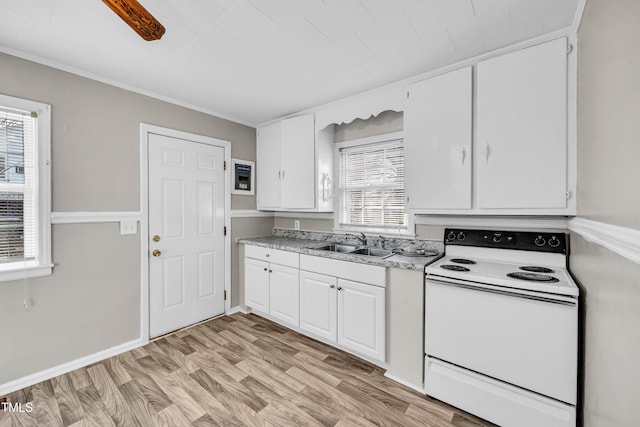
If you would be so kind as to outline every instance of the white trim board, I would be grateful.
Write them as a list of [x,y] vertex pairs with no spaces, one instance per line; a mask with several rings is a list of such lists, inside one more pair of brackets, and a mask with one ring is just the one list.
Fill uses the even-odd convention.
[[147,344],[147,340],[137,339],[77,359],[16,379],[0,385],[0,396],[4,396],[10,393],[69,372],[81,368],[142,346]]
[[488,227],[504,229],[567,229],[567,217],[536,217],[532,216],[514,217],[486,216],[460,215],[420,215],[416,214],[414,220],[415,225],[463,226],[480,227]]
[[332,220],[334,217],[334,213],[328,212],[274,212],[274,217],[286,218],[319,219],[325,219]]
[[84,211],[80,212],[51,212],[51,224],[68,224],[91,223],[106,223],[126,221],[132,220],[136,221],[140,220],[140,211],[110,212],[89,212]]
[[263,217],[274,217],[274,212],[270,212],[254,210],[231,210],[231,218],[240,218]]
[[604,247],[636,263],[640,264],[640,230],[633,229],[582,218],[574,218],[568,221],[568,229],[580,235],[586,240]]

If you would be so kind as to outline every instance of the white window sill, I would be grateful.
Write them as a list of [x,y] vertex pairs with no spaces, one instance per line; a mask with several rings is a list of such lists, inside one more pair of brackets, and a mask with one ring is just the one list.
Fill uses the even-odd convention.
[[0,282],[5,282],[47,276],[52,274],[53,264],[40,265],[33,261],[29,261],[25,262],[19,262],[0,264]]
[[372,234],[389,237],[415,238],[416,234],[411,232],[407,229],[395,229],[370,227],[362,226],[363,227],[355,226],[343,226],[339,227],[334,227],[332,231],[336,233],[360,233],[360,232],[371,235]]

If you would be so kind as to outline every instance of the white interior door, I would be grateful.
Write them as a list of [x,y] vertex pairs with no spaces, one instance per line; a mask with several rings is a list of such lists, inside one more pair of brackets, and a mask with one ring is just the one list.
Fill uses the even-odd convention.
[[157,134],[149,134],[148,146],[149,182],[149,284],[150,337],[155,337],[223,313],[224,309],[225,253],[224,230],[225,201],[224,186],[224,148]]

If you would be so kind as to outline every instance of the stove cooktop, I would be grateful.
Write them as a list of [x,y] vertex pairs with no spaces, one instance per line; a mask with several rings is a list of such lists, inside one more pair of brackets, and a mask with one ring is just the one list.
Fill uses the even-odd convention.
[[[455,264],[453,260],[460,257],[459,253],[454,255],[446,256],[425,268],[426,276],[436,276],[461,280],[465,281],[540,292],[571,296],[577,296],[579,292],[577,287],[566,269],[557,263],[549,266],[533,266],[516,259],[506,261],[491,259],[474,258],[475,264]],[[537,267],[530,271],[532,269],[523,269],[520,267]]]

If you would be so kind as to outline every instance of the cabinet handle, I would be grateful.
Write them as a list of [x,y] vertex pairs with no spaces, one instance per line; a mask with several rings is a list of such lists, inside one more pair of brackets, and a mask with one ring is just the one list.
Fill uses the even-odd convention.
[[335,288],[335,285],[331,284],[329,287],[332,289]]
[[269,270],[265,267],[264,270],[265,271]]
[[270,269],[267,271],[270,273],[272,273],[272,270]]
[[489,144],[485,144],[485,163],[488,163],[489,157],[491,153],[491,148]]
[[286,171],[282,170],[282,179],[285,179],[285,172]]
[[281,179],[281,170],[279,170],[278,173],[278,178]]
[[268,257],[271,255],[268,253],[264,256]]
[[338,287],[337,290],[340,291],[344,288],[341,287]]
[[465,163],[466,155],[466,151],[465,147],[462,147],[461,154],[461,166],[463,167]]

